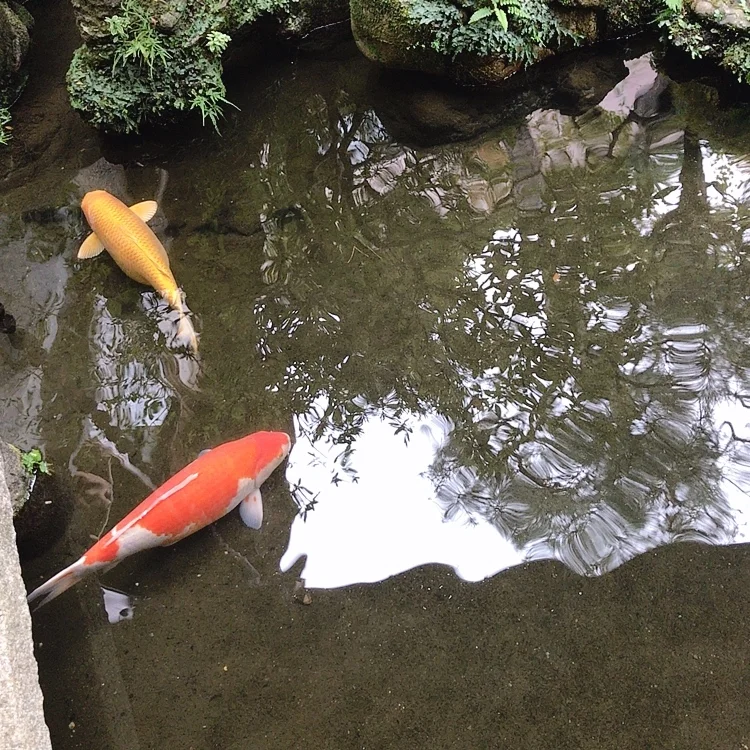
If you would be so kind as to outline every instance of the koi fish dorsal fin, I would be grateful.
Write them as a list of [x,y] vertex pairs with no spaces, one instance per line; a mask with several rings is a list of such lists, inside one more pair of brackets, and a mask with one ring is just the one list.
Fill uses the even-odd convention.
[[260,490],[256,489],[242,500],[240,504],[240,516],[247,527],[254,529],[260,529],[262,524],[263,516],[262,498]]
[[78,259],[88,259],[98,256],[104,249],[104,245],[96,234],[92,232],[84,241],[79,249],[77,256]]
[[146,223],[151,220],[157,211],[158,205],[156,201],[148,200],[130,206],[130,210],[134,212],[140,219]]

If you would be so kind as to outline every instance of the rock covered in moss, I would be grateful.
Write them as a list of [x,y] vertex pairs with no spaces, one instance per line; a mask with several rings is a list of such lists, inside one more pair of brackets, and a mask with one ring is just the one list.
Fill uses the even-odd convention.
[[280,19],[285,37],[295,40],[301,40],[316,33],[331,29],[336,26],[340,27],[349,21],[349,0],[297,0],[287,6],[280,15]]
[[16,98],[23,84],[22,65],[29,49],[30,41],[29,33],[33,25],[33,20],[29,13],[21,6],[12,2],[8,3],[0,0],[0,104],[7,106]]
[[226,103],[222,56],[235,36],[243,35],[252,24],[263,18],[276,18],[278,28],[288,37],[302,37],[316,27],[339,21],[346,13],[344,0],[301,0],[223,0],[213,3],[202,0],[73,0],[77,22],[85,44],[75,52],[67,77],[71,103],[90,123],[103,128],[123,132],[135,132],[144,122],[163,120],[189,110],[198,111],[205,122],[216,126]]
[[109,30],[106,18],[116,15],[122,0],[71,0],[79,30],[84,41],[88,41],[92,39],[101,39],[109,36]]
[[750,13],[744,1],[736,2],[729,0],[685,0],[681,3],[672,3],[662,15],[659,26],[666,32],[668,41],[687,52],[695,59],[707,59],[716,61],[745,84],[750,83]]
[[352,29],[359,48],[369,58],[391,68],[415,70],[446,76],[460,83],[477,84],[495,83],[511,75],[524,66],[534,63],[576,43],[591,43],[637,29],[653,18],[656,0],[567,0],[553,4],[540,0],[497,3],[498,12],[491,11],[489,3],[474,0],[351,0]]

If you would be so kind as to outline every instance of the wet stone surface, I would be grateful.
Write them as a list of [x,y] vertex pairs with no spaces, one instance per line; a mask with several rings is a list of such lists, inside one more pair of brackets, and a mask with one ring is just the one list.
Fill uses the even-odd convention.
[[[79,557],[100,534],[204,449],[259,429],[288,431],[296,440],[288,463],[264,484],[264,527],[250,532],[234,514],[171,547],[144,552],[70,590],[34,614],[34,638],[54,750],[178,748],[618,748],[740,748],[750,743],[747,637],[750,348],[747,343],[750,209],[747,105],[727,99],[719,81],[672,78],[638,42],[582,64],[550,71],[529,87],[474,99],[409,77],[395,85],[346,47],[329,56],[269,63],[249,80],[234,80],[222,136],[191,126],[125,141],[90,132],[66,107],[61,77],[34,78],[18,107],[13,143],[4,158],[0,218],[4,260],[0,299],[16,318],[16,333],[0,338],[0,416],[4,440],[40,448],[72,488],[56,541],[40,556],[26,555],[24,574],[30,589]],[[106,255],[80,263],[74,256],[88,230],[78,208],[84,191],[104,188],[129,203],[155,199],[161,206],[151,225],[164,244],[201,340],[197,358],[174,344],[177,321],[152,291],[127,279]],[[73,20],[60,8],[39,24],[29,65],[39,64],[45,43]]]

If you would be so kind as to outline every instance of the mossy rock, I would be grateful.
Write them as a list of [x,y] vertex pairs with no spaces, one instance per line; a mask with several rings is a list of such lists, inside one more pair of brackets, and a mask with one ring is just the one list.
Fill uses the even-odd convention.
[[508,28],[504,29],[492,14],[471,23],[472,12],[484,5],[477,0],[350,0],[352,28],[358,48],[369,58],[389,68],[420,71],[448,77],[460,84],[489,84],[501,81],[524,67],[579,44],[591,44],[607,39],[632,33],[653,20],[657,12],[663,8],[663,0],[559,0],[555,2],[528,0],[518,6],[504,5]]
[[341,25],[349,20],[349,0],[298,0],[297,2],[291,3],[284,9],[280,15],[283,30],[286,37],[298,40],[337,25]]
[[494,17],[481,19],[476,24],[469,21],[473,7],[468,1],[454,4],[445,0],[350,0],[352,30],[358,47],[368,58],[389,68],[420,71],[447,77],[460,84],[479,85],[497,83],[514,74],[524,66],[548,57],[559,47],[570,47],[575,38],[596,38],[598,10],[589,8],[571,9],[558,7],[557,14],[542,0],[531,0],[523,5],[523,18],[509,16],[509,28],[504,31]]
[[228,0],[218,3],[208,3],[203,0],[73,0],[76,20],[85,44],[75,53],[66,79],[72,105],[87,120],[97,127],[120,132],[137,132],[144,123],[172,120],[191,110],[200,114],[204,122],[218,128],[219,119],[227,103],[223,75],[223,56],[234,39],[242,38],[244,44],[256,44],[261,36],[247,34],[261,19],[271,19],[281,36],[291,39],[302,38],[317,28],[340,22],[348,17],[348,8],[344,0]]
[[106,38],[109,34],[109,29],[106,19],[111,16],[116,15],[117,11],[121,5],[121,0],[71,0],[79,30],[84,41]]
[[33,25],[33,20],[29,13],[21,6],[14,3],[8,3],[0,0],[0,106],[7,107],[17,98],[25,82],[25,77],[22,67],[30,45],[30,30]]
[[357,46],[366,57],[389,68],[427,72],[442,75],[448,74],[451,62],[450,56],[433,49],[434,35],[430,29],[413,18],[409,10],[409,4],[400,0],[351,0],[350,5],[352,30]]

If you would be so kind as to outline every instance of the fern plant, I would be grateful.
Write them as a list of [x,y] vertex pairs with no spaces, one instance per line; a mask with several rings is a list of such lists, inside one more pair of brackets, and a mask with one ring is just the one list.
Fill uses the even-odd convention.
[[136,0],[125,0],[121,7],[119,14],[106,19],[110,33],[115,41],[119,43],[113,61],[113,68],[126,65],[130,59],[146,64],[149,70],[149,75],[153,77],[155,63],[159,62],[163,67],[167,65],[170,55],[159,34],[155,32],[151,19],[145,8]]
[[576,36],[561,23],[543,0],[457,0],[457,4],[442,0],[418,0],[409,6],[412,20],[429,28],[433,47],[439,52],[453,56],[466,52],[481,55],[499,54],[507,58],[509,62],[521,62],[528,65],[537,60],[540,48],[555,42],[560,43],[564,37],[575,41]]
[[[504,31],[508,31],[508,15],[497,0],[491,0],[491,7],[485,6],[478,9],[473,13],[469,19],[470,24],[493,15]],[[520,3],[515,0],[504,0],[503,4],[509,7],[513,6],[516,10],[520,7]]]

